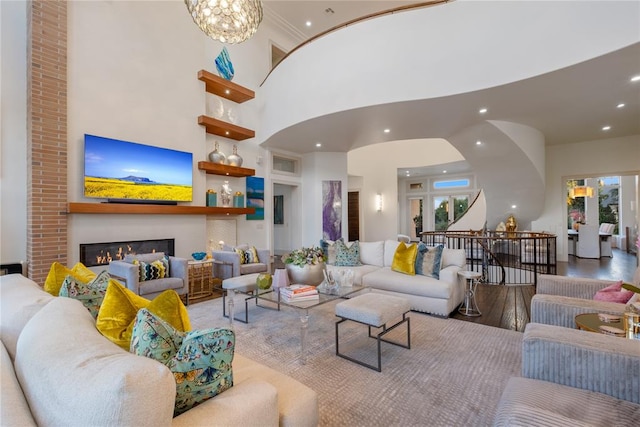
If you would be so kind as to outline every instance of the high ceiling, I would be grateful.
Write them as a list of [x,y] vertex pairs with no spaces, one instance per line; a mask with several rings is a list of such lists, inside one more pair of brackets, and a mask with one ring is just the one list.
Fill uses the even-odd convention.
[[[630,82],[631,77],[640,75],[640,44],[635,44],[622,50],[569,67],[529,79],[472,93],[455,95],[446,99],[418,101],[422,108],[435,108],[451,110],[450,123],[443,122],[440,114],[438,122],[431,127],[440,133],[424,137],[444,137],[466,125],[473,125],[478,117],[461,117],[454,112],[465,110],[459,106],[484,104],[491,107],[485,119],[512,121],[536,128],[544,134],[547,145],[562,144],[619,137],[640,134],[640,81]],[[264,1],[266,13],[275,14],[283,19],[303,37],[307,38],[357,17],[416,2],[394,1],[268,1]],[[326,141],[343,141],[341,137],[330,132],[340,132],[365,135],[373,133],[370,129],[348,129],[343,126],[338,128],[327,125],[328,118],[319,118],[296,126],[290,131],[294,141],[300,141],[299,135],[326,135]],[[372,112],[369,108],[340,113],[351,115],[345,122],[357,124],[376,122],[365,117]],[[412,175],[441,173],[442,165],[438,167],[412,171]],[[389,117],[402,114],[395,105],[395,111],[389,111]],[[279,148],[298,151],[299,147],[280,146]],[[407,108],[417,108],[416,102],[407,104]],[[311,26],[306,25],[307,20],[311,22]],[[384,112],[375,111],[378,116]],[[404,176],[404,170],[398,174]]]

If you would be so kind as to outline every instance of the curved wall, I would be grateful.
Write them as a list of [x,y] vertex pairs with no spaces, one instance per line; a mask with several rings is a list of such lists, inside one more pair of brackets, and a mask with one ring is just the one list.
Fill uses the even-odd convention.
[[399,13],[362,22],[327,35],[296,51],[276,68],[262,86],[259,97],[265,101],[260,129],[263,142],[284,128],[313,118],[356,108],[419,99],[428,99],[481,90],[528,78],[579,63],[635,43],[638,39],[637,16],[638,2],[612,1],[583,2],[495,1],[459,1],[438,6]]

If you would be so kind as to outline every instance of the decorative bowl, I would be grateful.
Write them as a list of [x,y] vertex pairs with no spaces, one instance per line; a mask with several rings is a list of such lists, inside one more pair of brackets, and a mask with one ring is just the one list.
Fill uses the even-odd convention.
[[203,260],[206,256],[206,252],[195,252],[191,254],[194,260],[199,260],[197,261]]

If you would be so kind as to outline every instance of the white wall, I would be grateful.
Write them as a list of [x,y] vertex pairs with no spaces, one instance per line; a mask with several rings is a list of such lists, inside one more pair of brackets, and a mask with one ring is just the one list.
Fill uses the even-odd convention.
[[[193,205],[205,206],[205,192],[210,188],[218,190],[225,178],[197,171],[197,162],[206,159],[216,140],[220,141],[220,150],[229,156],[235,142],[206,134],[197,123],[197,116],[210,112],[216,97],[204,91],[204,84],[197,79],[197,70],[204,69],[216,73],[214,62],[223,45],[210,39],[195,26],[182,1],[137,2],[75,1],[69,3],[69,53],[69,201],[86,201],[82,195],[82,135],[88,133],[187,151],[194,153],[194,180]],[[193,251],[207,248],[207,217],[200,215],[71,215],[69,225],[69,263],[77,260],[79,243],[170,237],[176,238],[176,255],[188,257]],[[233,81],[256,91],[256,99],[242,104],[227,103],[239,125],[256,130],[261,103],[258,86],[270,68],[269,40],[275,40],[279,45],[290,46],[290,42],[264,22],[255,37],[245,43],[227,47],[236,72]],[[270,187],[265,181],[265,221],[247,221],[244,215],[235,216],[238,242],[250,242],[258,247],[268,247],[272,204]],[[258,164],[258,157],[266,158],[266,154],[255,139],[237,142],[239,155],[244,158],[243,167],[256,168],[256,176],[264,177],[267,172],[264,163]],[[245,178],[228,178],[233,190],[246,192]]]
[[[399,197],[397,169],[440,164],[464,160],[458,151],[444,139],[435,138],[422,140],[396,141],[368,146],[353,150],[348,153],[348,167],[349,175],[361,177],[360,198],[360,206],[362,211],[360,239],[364,241],[382,240],[395,237],[398,232],[403,229],[400,223],[400,205],[404,203],[404,195]],[[378,192],[383,195],[383,212],[377,212],[374,205],[375,196]]]
[[342,181],[342,235],[346,241],[348,237],[347,222],[347,202],[348,190],[347,157],[346,153],[329,153],[319,152],[304,155],[302,163],[302,205],[294,207],[294,211],[300,216],[302,223],[302,246],[318,246],[322,236],[322,181]]
[[574,144],[555,145],[546,147],[546,181],[545,204],[544,210],[540,218],[532,223],[532,229],[540,231],[544,230],[552,232],[558,235],[557,247],[558,251],[557,257],[559,261],[567,261],[566,198],[566,180],[576,178],[624,175],[635,175],[640,173],[640,135],[626,137],[591,141]]
[[0,79],[0,224],[0,263],[11,263],[27,260],[26,248],[27,200],[27,161],[26,92],[26,60],[27,48],[25,31],[27,20],[27,2],[1,1],[0,6],[0,50],[1,54]]

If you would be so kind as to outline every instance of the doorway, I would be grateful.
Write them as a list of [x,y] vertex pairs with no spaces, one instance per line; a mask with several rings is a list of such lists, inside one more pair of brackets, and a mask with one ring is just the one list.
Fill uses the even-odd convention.
[[298,186],[289,184],[273,183],[273,210],[272,221],[273,251],[274,255],[281,255],[289,252],[300,245],[300,241],[294,237],[301,234],[301,230],[300,215],[292,215],[297,202],[297,197]]
[[348,194],[348,210],[347,214],[348,220],[348,241],[355,241],[360,239],[360,235],[359,233],[360,229],[359,216],[360,218],[359,196],[359,192],[355,191],[349,191]]

